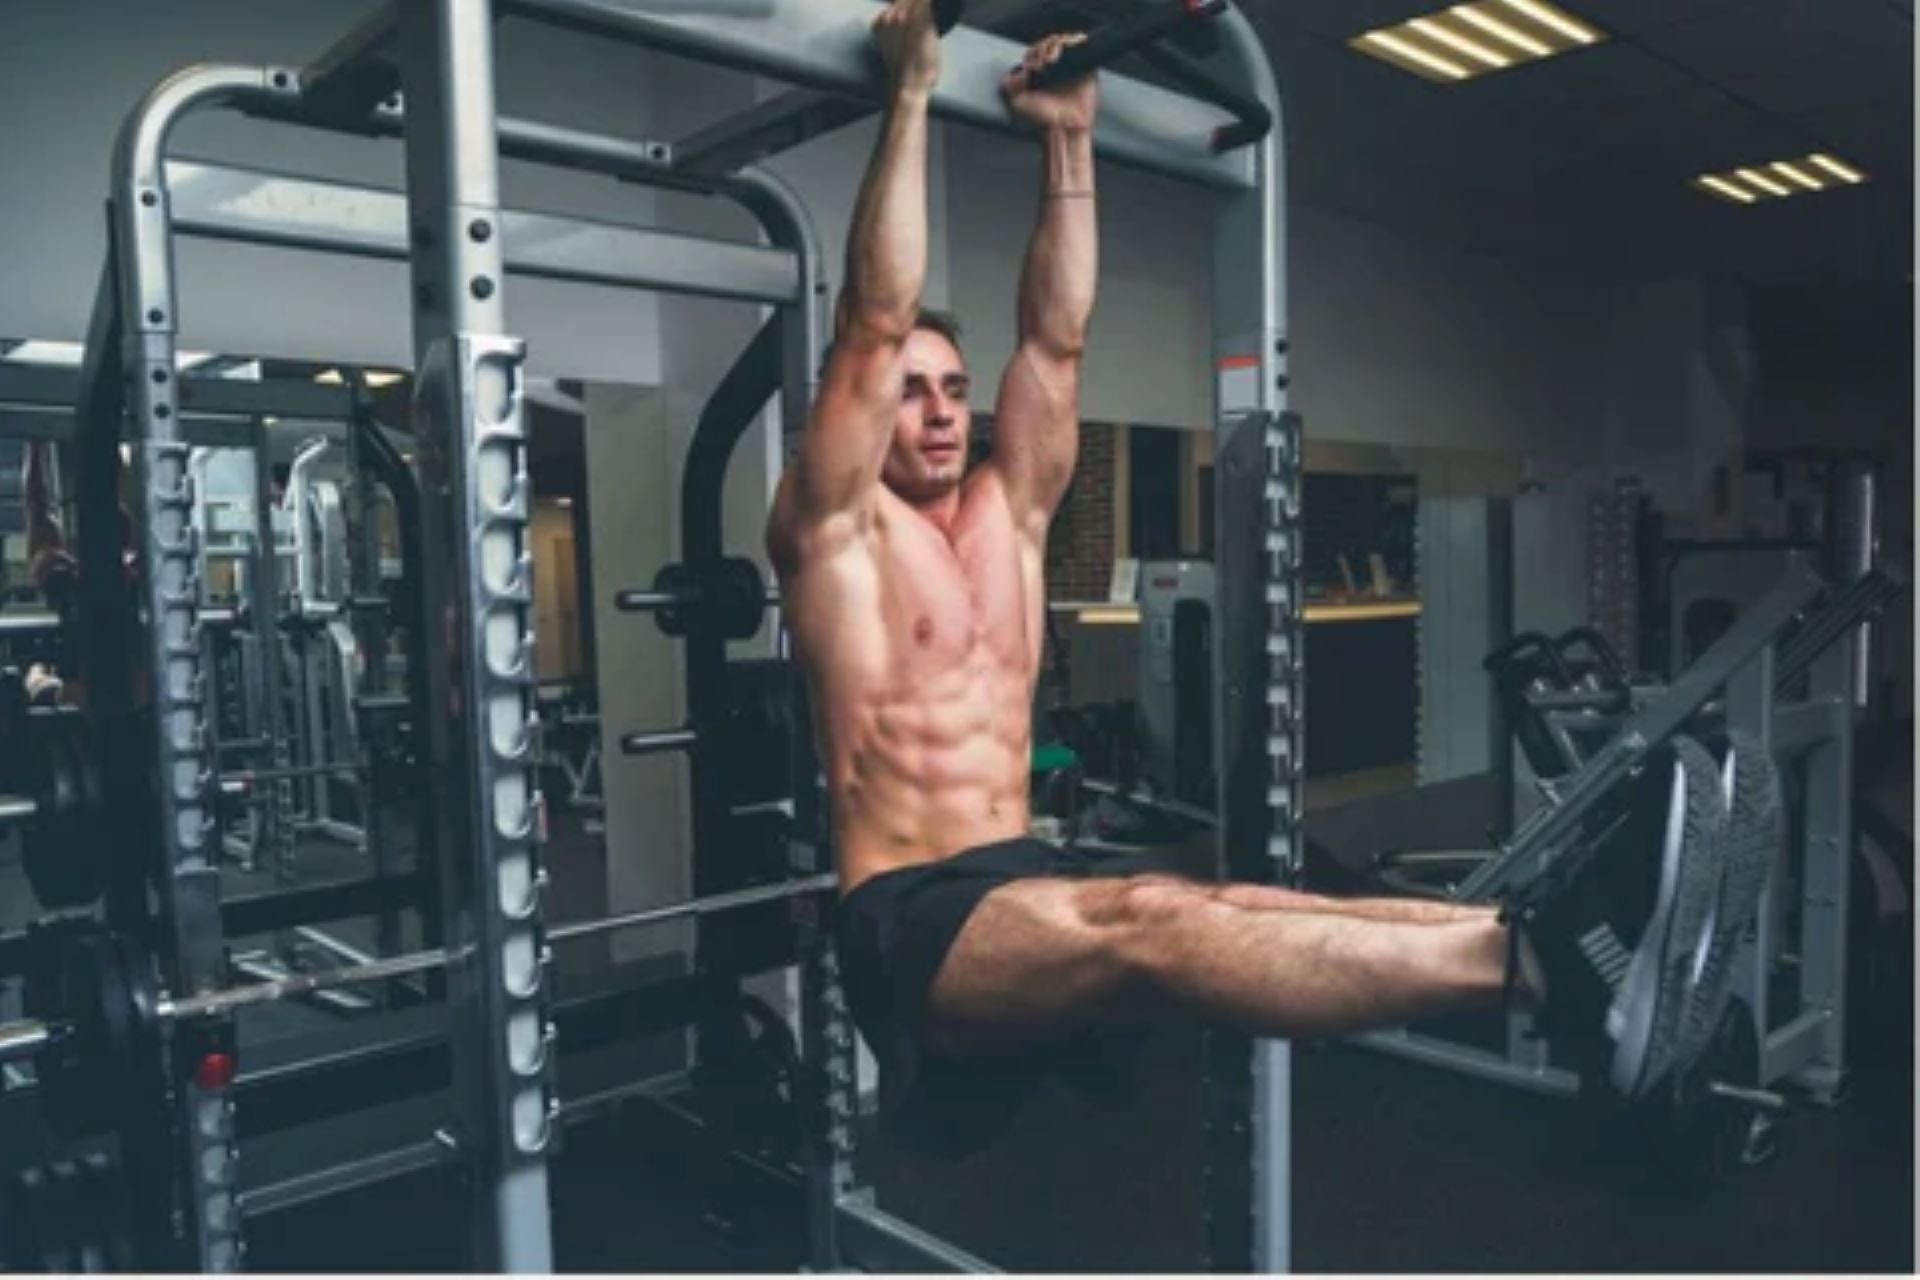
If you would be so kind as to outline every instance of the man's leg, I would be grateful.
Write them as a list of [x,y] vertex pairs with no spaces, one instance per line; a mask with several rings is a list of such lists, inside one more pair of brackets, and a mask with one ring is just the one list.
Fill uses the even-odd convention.
[[1455,1009],[1498,1007],[1506,986],[1509,934],[1488,910],[1441,922],[1372,919],[1325,911],[1276,909],[1268,896],[1260,907],[1235,904],[1211,886],[1161,877],[1105,880],[1026,879],[1006,884],[984,897],[956,940],[934,982],[927,1009],[927,1033],[947,1052],[991,1051],[1084,1029],[1174,1020],[1226,1024],[1260,1036],[1312,1036],[1340,1034]]
[[1252,910],[1290,910],[1342,915],[1356,918],[1407,923],[1457,923],[1487,920],[1497,914],[1493,908],[1429,899],[1404,897],[1333,897],[1269,885],[1239,882],[1219,883],[1183,880],[1177,877],[1152,874],[1138,878],[1145,882],[1187,885],[1219,901]]

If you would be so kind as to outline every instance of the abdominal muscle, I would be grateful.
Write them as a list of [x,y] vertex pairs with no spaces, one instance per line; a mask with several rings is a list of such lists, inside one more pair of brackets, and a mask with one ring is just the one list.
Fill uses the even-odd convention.
[[966,501],[949,537],[889,497],[869,534],[809,564],[782,587],[790,625],[813,689],[816,728],[828,781],[843,892],[880,872],[934,860],[1028,833],[1032,693],[1038,658],[1036,611],[1044,591],[1037,562],[1030,565],[1004,509],[986,501]]
[[1027,683],[1018,672],[992,672],[990,666],[984,676],[935,678],[919,690],[874,691],[870,696],[843,698],[822,721],[836,839],[844,891],[875,874],[952,855],[979,846],[1024,835],[1029,829],[1028,775],[1030,748]]

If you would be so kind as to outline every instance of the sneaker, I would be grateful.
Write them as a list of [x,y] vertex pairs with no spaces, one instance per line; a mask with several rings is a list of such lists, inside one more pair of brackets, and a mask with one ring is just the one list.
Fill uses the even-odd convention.
[[1660,879],[1653,910],[1617,984],[1604,1024],[1615,1046],[1609,1078],[1614,1088],[1625,1098],[1638,1099],[1688,1064],[1701,1046],[1688,1043],[1689,1008],[1712,951],[1726,859],[1726,805],[1719,767],[1703,746],[1689,737],[1673,738],[1674,763],[1660,863]]
[[1711,939],[1697,976],[1684,1019],[1682,1054],[1692,1060],[1708,1047],[1732,992],[1735,957],[1757,916],[1763,890],[1787,837],[1781,778],[1770,752],[1750,734],[1734,733],[1718,776],[1727,813],[1726,852]]
[[1718,767],[1697,742],[1679,736],[1649,761],[1633,786],[1631,810],[1564,882],[1516,885],[1504,913],[1539,964],[1548,998],[1534,1016],[1535,1031],[1551,1040],[1585,1076],[1606,1080],[1628,1100],[1642,1098],[1684,1061],[1691,1044],[1682,1035],[1696,979],[1707,963],[1723,875],[1725,811]]

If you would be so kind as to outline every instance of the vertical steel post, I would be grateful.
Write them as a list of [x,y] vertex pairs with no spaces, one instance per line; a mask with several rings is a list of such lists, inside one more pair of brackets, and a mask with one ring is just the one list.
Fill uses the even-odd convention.
[[[381,595],[381,544],[377,502],[367,440],[380,431],[365,378],[353,379],[353,408],[349,425],[348,454],[354,501],[349,544],[350,564],[349,597],[371,598]],[[384,795],[376,782],[376,761],[383,743],[363,722],[355,736],[358,748],[360,822],[373,876],[383,880],[390,874],[393,829]],[[387,614],[352,607],[349,620],[358,643],[363,667],[358,689],[371,697],[388,692],[387,642],[390,620]],[[401,946],[400,922],[396,908],[383,904],[376,922],[376,951],[382,955],[395,954]],[[348,716],[359,715],[351,696],[346,701]],[[343,671],[342,679],[350,679],[352,673]]]
[[[218,841],[210,801],[211,758],[205,711],[205,680],[198,611],[200,554],[191,525],[196,496],[188,469],[190,447],[180,433],[175,358],[177,307],[169,210],[160,148],[138,129],[123,135],[117,159],[113,216],[123,323],[120,364],[132,426],[130,519],[140,566],[138,589],[147,622],[136,662],[146,687],[136,679],[127,711],[148,747],[158,858],[162,979],[176,993],[191,994],[226,985],[225,947],[219,905]],[[189,1250],[181,1261],[204,1272],[234,1270],[241,1262],[240,1222],[235,1195],[235,1143],[231,1102],[232,1020],[174,1030],[168,1049],[174,1082],[177,1184],[185,1189],[172,1236]]]
[[[1763,1047],[1772,1021],[1769,1008],[1770,978],[1778,947],[1774,917],[1781,887],[1786,883],[1786,849],[1778,851],[1763,886],[1753,934],[1739,943],[1733,961],[1733,989],[1752,1015],[1755,1033]],[[1771,751],[1777,649],[1769,643],[1755,658],[1731,674],[1725,690],[1727,728],[1749,736],[1767,750]]]
[[430,713],[423,729],[438,806],[435,819],[452,965],[448,985],[459,1120],[454,1134],[472,1179],[476,1271],[552,1271],[546,1158],[555,1110],[550,1081],[552,1032],[545,1003],[550,956],[541,927],[540,808],[534,764],[532,595],[522,369],[524,343],[505,334],[491,10],[488,0],[411,0],[400,7],[416,378],[416,423],[422,479],[423,557]]
[[[274,518],[270,432],[263,418],[253,420],[255,543],[250,579],[251,627],[259,649],[260,668],[266,693],[262,706],[261,732],[267,743],[268,767],[278,772],[292,766],[283,720],[286,710],[283,636],[279,624],[282,609]],[[294,786],[290,778],[280,777],[267,783],[267,803],[257,809],[264,819],[259,833],[277,884],[291,885],[296,858],[293,807]],[[286,947],[276,942],[276,951],[284,952]]]
[[1802,1011],[1826,1014],[1819,1026],[1816,1056],[1792,1078],[1825,1102],[1837,1097],[1845,1081],[1846,977],[1851,862],[1853,855],[1852,793],[1854,695],[1859,676],[1856,646],[1850,637],[1829,646],[1811,667],[1808,700],[1832,709],[1832,734],[1807,752],[1804,763],[1803,863],[1801,868],[1800,989]]
[[[1274,127],[1249,150],[1255,184],[1223,199],[1215,227],[1214,312],[1217,577],[1215,671],[1219,871],[1224,878],[1289,883],[1299,870],[1303,713],[1300,571],[1300,420],[1286,412],[1283,135],[1277,90],[1259,39],[1243,15],[1229,12],[1219,24],[1227,50],[1239,64],[1239,89],[1269,106]],[[1286,1271],[1290,1260],[1290,1052],[1288,1044],[1211,1032],[1207,1038],[1209,1266],[1223,1270]]]
[[[833,926],[835,903],[815,899],[804,904],[798,932],[802,1084],[793,1103],[802,1110],[804,1194],[808,1268],[823,1273],[844,1269],[838,1226],[838,1203],[854,1187],[855,1123],[859,1104],[854,1026],[839,973]],[[788,183],[767,169],[744,170],[726,190],[756,215],[773,245],[795,252],[800,268],[798,300],[780,309],[779,407],[783,436],[796,440],[808,420],[816,393],[829,299],[818,234],[801,199]],[[799,875],[829,871],[830,832],[826,828],[818,765],[804,737],[811,720],[799,703],[796,675],[792,768],[798,848],[815,851],[811,863],[790,868]]]

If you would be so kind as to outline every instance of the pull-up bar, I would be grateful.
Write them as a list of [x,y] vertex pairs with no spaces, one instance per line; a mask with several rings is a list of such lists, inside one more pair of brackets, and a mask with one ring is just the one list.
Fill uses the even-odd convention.
[[[858,98],[871,98],[879,82],[869,31],[876,8],[869,0],[754,0],[694,13],[677,0],[496,0],[498,13],[634,43],[701,61]],[[1249,141],[1250,115],[1117,74],[1104,79],[1096,148],[1105,157],[1211,186],[1243,190],[1255,185],[1253,160],[1245,150],[1215,151],[1219,139]],[[933,111],[942,117],[993,129],[1016,127],[999,91],[1003,77],[1020,61],[1021,49],[1011,41],[958,25],[945,37],[941,83],[932,100]],[[1237,104],[1258,104],[1270,123],[1276,104],[1265,102],[1259,85],[1226,90]],[[1109,49],[1099,56],[1102,64],[1127,49]],[[1219,16],[1222,22],[1245,23],[1230,11]]]

